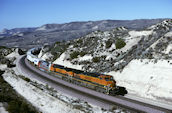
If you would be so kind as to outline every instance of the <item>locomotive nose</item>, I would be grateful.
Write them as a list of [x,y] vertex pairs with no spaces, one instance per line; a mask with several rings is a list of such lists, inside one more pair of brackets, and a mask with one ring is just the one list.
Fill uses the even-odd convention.
[[115,87],[116,85],[116,81],[114,79],[112,82],[112,86]]
[[114,86],[115,88],[116,82],[114,81],[115,80],[111,81],[108,82],[109,86],[113,88]]

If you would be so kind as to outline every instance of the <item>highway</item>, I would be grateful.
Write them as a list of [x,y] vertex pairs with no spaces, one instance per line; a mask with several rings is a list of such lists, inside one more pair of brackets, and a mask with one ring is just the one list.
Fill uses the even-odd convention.
[[87,101],[87,102],[101,107],[106,109],[110,109],[115,106],[121,108],[123,108],[131,112],[142,113],[140,112],[153,113],[172,113],[172,110],[171,110],[164,108],[159,107],[145,103],[130,99],[125,97],[119,96],[111,96],[101,93],[97,92],[93,90],[72,84],[66,81],[60,79],[56,77],[45,72],[41,71],[32,65],[27,61],[26,56],[24,56],[18,61],[17,65],[22,71],[22,72],[27,74],[28,77],[34,78],[49,85],[58,91],[60,91],[68,95],[79,98],[79,99]]

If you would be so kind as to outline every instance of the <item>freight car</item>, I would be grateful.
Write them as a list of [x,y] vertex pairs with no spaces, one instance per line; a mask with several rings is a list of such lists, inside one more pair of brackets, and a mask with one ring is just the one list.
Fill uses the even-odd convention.
[[27,57],[28,60],[37,66],[40,70],[48,72],[54,73],[55,76],[64,80],[72,83],[75,84],[85,87],[95,90],[99,92],[105,93],[111,95],[123,95],[127,94],[127,90],[123,87],[118,86],[117,87],[116,82],[111,75],[107,75],[98,73],[94,73],[86,72],[79,70],[65,67],[60,65],[54,64],[52,64],[46,61],[44,61],[38,58],[34,55],[31,53],[33,53],[33,49],[31,52],[28,52]]
[[41,70],[45,71],[49,71],[49,69],[51,65],[51,64],[46,61],[41,60],[38,62],[38,66]]

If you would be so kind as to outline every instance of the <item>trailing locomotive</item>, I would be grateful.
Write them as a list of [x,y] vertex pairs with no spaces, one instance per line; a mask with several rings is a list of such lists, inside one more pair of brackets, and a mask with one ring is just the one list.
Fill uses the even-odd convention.
[[55,76],[59,78],[72,83],[75,84],[85,87],[95,90],[99,92],[105,93],[111,95],[123,95],[127,94],[127,90],[124,87],[116,86],[116,82],[111,75],[107,75],[98,73],[94,73],[86,72],[79,70],[65,67],[60,65],[54,64],[48,63],[50,62],[44,61],[42,60],[37,58],[36,56],[32,54],[32,51],[35,49],[32,49],[30,53],[29,51],[27,54],[27,59],[32,63],[37,66],[40,70],[49,72],[54,73]]

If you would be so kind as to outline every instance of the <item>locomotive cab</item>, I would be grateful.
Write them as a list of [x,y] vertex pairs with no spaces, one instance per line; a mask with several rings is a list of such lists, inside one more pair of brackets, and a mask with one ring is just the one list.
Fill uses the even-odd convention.
[[116,82],[113,78],[113,76],[109,75],[100,75],[99,79],[100,78],[104,83],[104,86],[106,90],[106,94],[110,95],[108,94],[113,95],[117,95],[121,92],[120,91],[121,88],[117,86],[116,87]]
[[102,75],[101,74],[100,79],[104,81],[104,85],[110,87],[110,88],[114,88],[116,84],[116,82],[114,81],[112,76],[108,75]]

